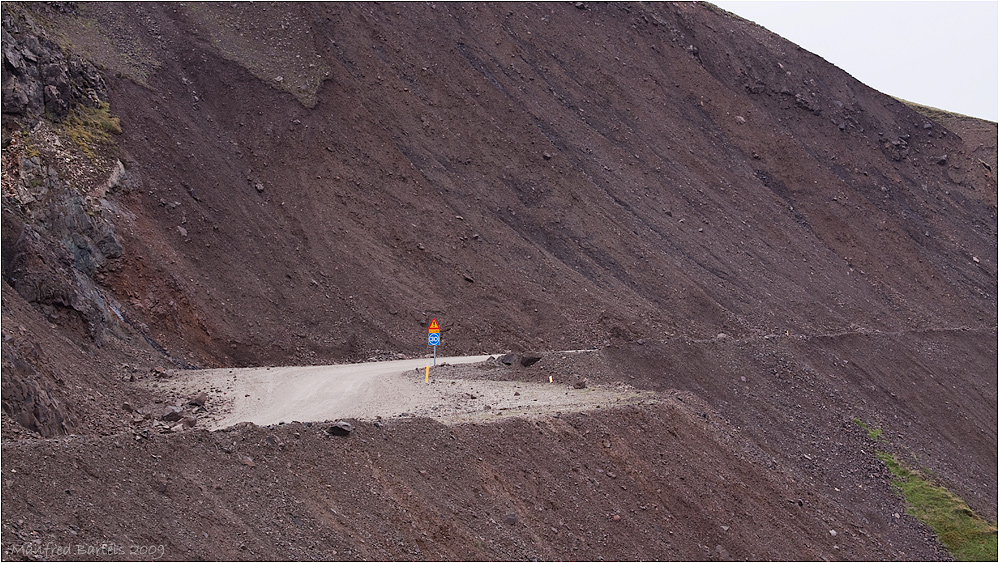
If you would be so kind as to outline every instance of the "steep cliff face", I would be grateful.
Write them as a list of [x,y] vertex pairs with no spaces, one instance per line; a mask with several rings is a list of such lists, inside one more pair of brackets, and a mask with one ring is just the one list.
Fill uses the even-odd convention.
[[103,196],[92,182],[81,181],[82,168],[95,168],[82,159],[81,148],[93,154],[89,146],[65,147],[69,132],[91,134],[80,121],[80,116],[107,103],[107,88],[95,66],[77,56],[69,56],[36,25],[30,15],[19,9],[5,11],[2,25],[3,43],[4,245],[3,275],[5,280],[25,299],[46,309],[50,316],[58,316],[59,308],[71,310],[84,319],[92,336],[101,331],[104,320],[93,276],[107,261],[121,256],[121,247],[109,222],[98,217],[99,206],[92,196]]
[[[125,336],[112,293],[101,283],[105,272],[123,253],[112,219],[119,209],[106,197],[125,183],[127,175],[117,158],[112,135],[120,132],[119,121],[108,114],[108,89],[95,65],[77,54],[70,54],[50,38],[23,6],[14,5],[3,12],[3,279],[5,287],[4,321],[18,323],[26,320],[12,312],[18,308],[7,300],[11,289],[49,322],[75,338],[100,345]],[[53,346],[39,347],[39,340],[4,338],[3,411],[25,426],[49,436],[75,430],[81,418],[73,413],[74,398],[67,397],[66,382],[61,366],[52,364]],[[29,331],[20,323],[12,333],[24,338]],[[73,11],[63,6],[55,6],[71,15]]]
[[[767,31],[706,4],[602,4],[58,3],[3,6],[3,417],[5,436],[24,427],[45,435],[129,432],[133,406],[156,398],[134,381],[167,375],[169,368],[319,363],[425,353],[427,322],[436,317],[443,327],[441,353],[600,348],[618,382],[694,394],[752,444],[770,469],[836,492],[863,444],[842,438],[853,417],[873,422],[988,515],[995,517],[997,258],[995,129],[994,123],[925,116]],[[935,557],[936,551],[899,548],[919,533],[893,525],[891,540],[855,551],[856,558]],[[823,499],[865,519],[883,509],[851,492]],[[789,552],[746,545],[746,554]],[[872,486],[892,497],[884,478]]]

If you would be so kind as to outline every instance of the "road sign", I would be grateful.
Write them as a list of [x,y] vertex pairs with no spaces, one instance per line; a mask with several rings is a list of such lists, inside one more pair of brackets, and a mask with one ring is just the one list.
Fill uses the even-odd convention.
[[428,345],[435,346],[440,345],[440,333],[428,333]]
[[436,318],[434,318],[429,326],[428,331],[428,333],[438,333],[440,332],[440,328],[436,320]]

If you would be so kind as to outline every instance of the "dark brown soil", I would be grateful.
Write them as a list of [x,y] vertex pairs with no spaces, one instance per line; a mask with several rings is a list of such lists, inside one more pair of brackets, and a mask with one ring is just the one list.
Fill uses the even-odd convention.
[[[163,546],[164,559],[947,559],[929,531],[909,516],[873,453],[884,448],[931,473],[993,522],[997,506],[997,125],[956,116],[926,117],[763,29],[706,4],[110,3],[4,5],[4,19],[28,17],[55,41],[100,65],[122,133],[89,157],[45,122],[36,129],[4,113],[3,194],[3,557],[59,559],[148,559],[128,546]],[[466,369],[464,375],[539,382],[551,375],[658,391],[660,403],[538,420],[448,426],[426,419],[361,422],[350,438],[328,437],[324,426],[297,424],[161,434],[130,407],[166,400],[141,383],[185,368],[334,363],[424,354],[430,319],[442,324],[442,355],[597,348],[584,356],[547,353],[532,367]],[[82,275],[79,249],[111,230],[122,251]],[[98,546],[111,542],[126,554],[44,553],[23,546]],[[872,442],[854,419],[884,430],[884,442]],[[118,159],[126,172],[107,183]]]

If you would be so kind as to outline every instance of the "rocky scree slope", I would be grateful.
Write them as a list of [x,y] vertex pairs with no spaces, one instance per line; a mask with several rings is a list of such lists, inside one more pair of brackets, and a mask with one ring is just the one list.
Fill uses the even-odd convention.
[[[330,362],[423,351],[427,322],[439,318],[447,352],[601,347],[606,367],[597,376],[654,389],[691,391],[747,442],[727,446],[811,490],[866,529],[894,530],[879,548],[870,542],[849,558],[939,557],[920,525],[904,519],[882,472],[858,469],[873,447],[848,440],[853,416],[882,427],[907,459],[933,470],[977,510],[996,518],[996,148],[963,140],[959,124],[926,117],[758,27],[704,4],[242,5],[144,4],[4,4],[3,281],[3,436],[107,433],[106,446],[130,437],[135,414],[122,408],[156,400],[133,381],[169,375],[169,368]],[[6,479],[4,544],[32,531],[59,536],[51,511],[22,506],[32,480]],[[724,556],[697,542],[663,557]],[[27,440],[17,455],[41,463],[47,443]],[[781,514],[786,500],[776,493],[751,513]],[[151,441],[158,456],[187,447],[167,438]],[[247,530],[291,530],[289,521],[280,516]],[[785,554],[772,542],[745,547],[745,553]],[[714,470],[691,457],[681,465],[689,475]],[[134,475],[124,489],[137,499],[147,494]],[[975,121],[975,139],[981,138],[996,125]],[[622,421],[612,416],[600,422],[616,433]],[[242,429],[235,439],[255,440],[258,430]],[[97,475],[118,461],[94,461]]]
[[[765,463],[695,396],[677,393],[658,405],[592,415],[570,414],[543,421],[512,419],[492,424],[449,427],[427,419],[357,424],[350,438],[329,437],[325,425],[295,423],[271,428],[240,427],[214,432],[199,430],[135,441],[124,437],[79,436],[71,440],[24,442],[4,445],[3,541],[5,548],[38,540],[58,545],[162,546],[161,559],[431,560],[540,559],[621,560],[644,559],[724,560],[743,559],[947,559],[937,543],[896,504],[885,469],[873,457],[855,459],[865,478],[840,483],[870,487],[861,511]],[[845,446],[862,447],[868,443],[862,430],[852,423],[840,434]],[[59,483],[58,491],[38,478],[42,475]],[[121,559],[157,559],[141,553]]]
[[745,22],[696,4],[656,7],[460,6],[376,9],[371,6],[240,7],[151,5],[144,7],[87,6],[85,13],[106,36],[79,39],[84,46],[101,41],[146,64],[139,79],[115,65],[111,104],[124,125],[120,140],[126,170],[143,185],[118,199],[129,211],[116,226],[125,236],[122,267],[108,276],[124,316],[147,324],[150,337],[176,357],[197,366],[368,358],[375,350],[422,354],[425,325],[434,316],[443,322],[445,347],[458,353],[494,347],[569,348],[601,343],[613,334],[627,338],[830,332],[858,327],[893,330],[995,325],[994,175],[975,160],[958,136],[811,55]]

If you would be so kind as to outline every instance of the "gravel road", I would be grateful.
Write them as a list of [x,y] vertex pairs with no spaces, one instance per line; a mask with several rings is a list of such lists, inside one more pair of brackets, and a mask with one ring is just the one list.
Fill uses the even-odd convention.
[[[581,390],[564,383],[534,383],[519,381],[488,381],[471,379],[435,377],[435,367],[430,368],[430,383],[425,382],[425,369],[429,359],[410,359],[405,360],[322,366],[216,369],[185,372],[166,383],[168,389],[181,398],[203,391],[209,395],[209,413],[199,423],[218,430],[245,421],[265,425],[296,421],[305,422],[350,418],[362,420],[412,416],[430,417],[449,423],[495,420],[504,416],[539,416],[560,411],[583,411],[607,405],[638,402],[653,396],[627,387],[592,386]],[[482,362],[490,356],[438,357],[438,364],[456,365]]]

